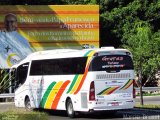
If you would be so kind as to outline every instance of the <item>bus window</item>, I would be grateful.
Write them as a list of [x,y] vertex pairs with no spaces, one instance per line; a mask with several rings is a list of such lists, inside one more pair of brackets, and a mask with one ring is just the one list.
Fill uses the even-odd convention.
[[84,74],[85,69],[87,60],[87,57],[78,57],[76,58],[70,58],[60,59],[59,62],[59,66],[61,70],[61,74],[67,75],[68,74]]
[[104,55],[102,56],[98,56],[93,59],[89,69],[89,71],[106,71],[108,72],[113,71],[128,70],[133,70],[133,62],[131,57],[126,55]]
[[41,60],[43,61],[42,63],[43,75],[62,75],[77,74],[84,74],[87,58],[88,57],[78,57],[76,58],[65,58],[57,59],[45,60]]
[[88,57],[78,57],[74,58],[63,58],[59,59],[37,60],[32,61],[31,66],[30,75],[61,75],[78,74],[84,74],[87,58]]
[[20,65],[17,69],[17,73],[16,77],[17,83],[18,86],[23,84],[25,81],[27,77],[28,69],[29,63],[27,63]]
[[61,69],[59,63],[60,65],[59,60],[60,59],[52,59],[50,60],[43,60],[43,66],[42,64],[43,71],[43,75],[58,75],[62,73]]
[[42,60],[34,60],[33,62],[32,60],[30,71],[30,75],[42,75]]

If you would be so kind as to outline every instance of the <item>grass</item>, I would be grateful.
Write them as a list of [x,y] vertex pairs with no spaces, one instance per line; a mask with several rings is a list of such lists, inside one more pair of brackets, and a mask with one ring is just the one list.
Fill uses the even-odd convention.
[[154,109],[160,109],[160,105],[148,105],[150,104],[146,105],[143,105],[143,106],[139,104],[136,104],[135,107],[137,108],[141,108]]
[[48,115],[46,113],[42,112],[31,111],[19,110],[12,110],[14,111],[1,112],[0,115],[0,120],[48,120]]
[[[160,96],[160,93],[143,93],[143,96]],[[140,96],[140,93],[139,93],[135,96]]]

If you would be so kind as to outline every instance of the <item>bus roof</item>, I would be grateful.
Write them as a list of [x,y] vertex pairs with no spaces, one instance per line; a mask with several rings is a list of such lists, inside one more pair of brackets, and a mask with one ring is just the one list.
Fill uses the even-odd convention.
[[[92,55],[87,53],[94,52],[94,53],[103,52],[114,52],[118,51],[123,52],[129,52],[128,50],[124,49],[116,49],[113,47],[101,47],[103,48],[91,49],[85,49],[81,50],[75,49],[58,49],[50,50],[40,51],[32,53],[29,55],[23,60],[18,64],[20,64],[34,60],[49,59],[58,58],[75,57],[79,57],[90,56]],[[18,66],[16,65],[12,66],[14,67]]]

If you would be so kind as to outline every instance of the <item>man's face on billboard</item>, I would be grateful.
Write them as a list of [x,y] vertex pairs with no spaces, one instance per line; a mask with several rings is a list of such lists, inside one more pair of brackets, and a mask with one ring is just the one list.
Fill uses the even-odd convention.
[[17,21],[16,16],[12,15],[7,15],[5,18],[5,22],[4,20],[6,30],[9,32],[16,31],[17,27]]

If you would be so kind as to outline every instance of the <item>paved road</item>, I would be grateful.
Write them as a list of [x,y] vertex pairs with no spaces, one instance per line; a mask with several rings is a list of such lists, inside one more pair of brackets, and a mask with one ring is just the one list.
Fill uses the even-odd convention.
[[[96,114],[81,114],[75,119],[78,120],[91,120],[95,119],[110,120],[160,120],[160,110],[151,110],[139,109],[133,108],[135,109],[126,110],[122,110],[117,112],[115,115],[98,113]],[[49,115],[49,120],[70,120],[70,118],[68,118],[65,111],[44,111],[47,112]],[[156,104],[160,104],[160,96],[155,96],[153,97],[144,97],[145,105],[146,103],[149,104],[149,103]],[[14,109],[18,109],[16,108],[15,108],[13,103],[6,103],[4,104],[0,103],[0,112],[5,111],[11,110]],[[136,98],[137,103],[139,100],[139,98]]]
[[[109,120],[160,120],[160,110],[151,110],[139,109],[133,108],[135,109],[124,110],[118,111],[115,115],[109,114],[104,114],[100,113],[94,114],[81,114],[77,116],[78,117],[73,120],[91,120],[95,119],[96,120],[96,119]],[[65,111],[45,111],[47,110],[43,111],[49,114],[49,120],[70,120],[70,118],[68,118]],[[0,112],[9,110],[14,109],[18,109],[16,108],[15,108],[13,103],[6,103],[4,104],[0,104]]]
[[[160,96],[145,96],[144,99],[144,104],[158,105],[160,105]],[[140,97],[136,97],[135,101],[137,102],[135,103],[140,103]]]
[[0,112],[4,112],[9,110],[13,110],[16,109],[13,102],[8,102],[10,103],[0,103]]
[[[131,110],[126,110],[118,111],[115,115],[109,114],[101,114],[103,113],[95,114],[82,114],[80,115],[76,118],[74,119],[79,120],[91,120],[95,119],[110,120],[159,120],[160,118],[160,110],[152,110],[136,109],[129,109]],[[50,113],[49,120],[70,120],[65,113],[66,112],[56,112],[51,114]]]

